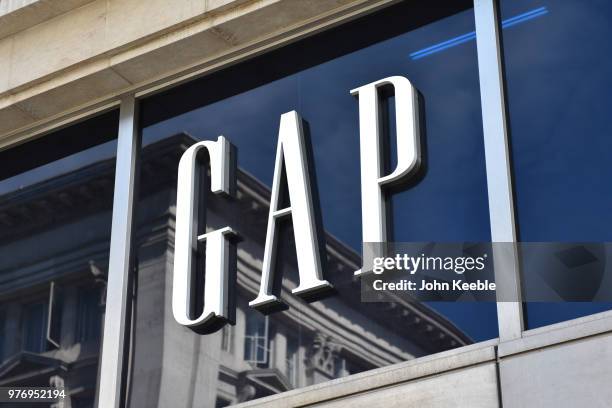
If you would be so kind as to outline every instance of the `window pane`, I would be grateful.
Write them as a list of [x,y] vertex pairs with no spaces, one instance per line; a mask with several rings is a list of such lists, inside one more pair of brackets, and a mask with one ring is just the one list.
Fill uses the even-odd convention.
[[[612,101],[610,92],[612,59],[606,51],[612,31],[612,5],[609,1],[525,0],[502,0],[501,10],[504,23],[503,36],[517,213],[520,240],[526,242],[562,242],[568,250],[576,243],[584,243],[589,251],[603,260],[603,267],[572,269],[561,264],[544,278],[526,269],[524,280],[527,291],[542,283],[559,294],[558,302],[529,302],[526,306],[527,328],[533,328],[594,313],[612,308],[611,297],[605,290],[609,273],[605,267],[608,249],[601,244],[612,240],[612,184],[612,165],[609,157],[612,150],[612,124],[609,111]],[[576,297],[576,291],[589,279],[594,287],[584,289],[596,293],[590,302],[563,303]]]
[[[242,402],[497,337],[496,305],[489,303],[365,303],[360,300],[360,281],[352,274],[361,267],[361,213],[358,104],[349,90],[396,74],[408,77],[424,99],[426,160],[425,171],[414,185],[398,190],[393,197],[394,241],[490,241],[490,232],[475,40],[455,42],[449,47],[435,46],[436,52],[422,51],[475,30],[471,2],[439,2],[426,7],[408,1],[383,11],[143,100],[141,122],[143,139],[141,191],[137,212],[139,229],[137,317],[130,406],[161,406],[167,398],[192,401],[194,406],[213,407],[217,397]],[[215,140],[222,134],[238,148],[237,194],[235,200],[208,193],[205,226],[200,223],[198,234],[230,225],[242,236],[237,255],[235,354],[222,353],[223,332],[200,335],[181,328],[171,316],[173,252],[178,160],[188,147],[201,140]],[[288,308],[265,316],[247,305],[256,296],[260,280],[280,117],[293,109],[301,115],[312,144],[312,158],[326,244],[326,277],[335,287],[334,295],[306,302],[290,293],[298,285],[297,250],[290,219],[279,228],[277,274],[284,274],[278,285]],[[193,307],[194,317],[203,311],[199,293]],[[205,249],[199,247],[197,261],[202,264]],[[394,97],[388,98],[389,112],[393,112]],[[189,388],[193,381],[207,386]],[[206,284],[198,273],[195,282]],[[167,378],[177,379],[171,387]]]
[[0,363],[1,365],[4,361],[4,347],[5,341],[4,342],[5,337],[9,334],[6,332],[5,325],[6,321],[5,316],[5,312],[2,310],[0,310]]
[[269,326],[268,317],[250,310],[249,308],[247,312],[246,327],[244,337],[245,345],[244,360],[259,367],[264,367],[268,364],[269,338]]
[[101,315],[100,310],[101,299],[100,294],[100,289],[96,287],[87,288],[82,287],[77,289],[79,290],[77,331],[77,342],[82,343],[100,340],[100,331],[102,323],[100,319]]
[[0,377],[3,386],[25,386],[32,387],[65,386],[71,407],[92,407],[96,390],[99,349],[104,309],[103,296],[105,289],[110,236],[118,112],[111,111],[72,125],[0,153],[2,172],[0,178],[0,308],[4,315],[4,323],[0,324],[3,347]]
[[24,351],[39,353],[46,351],[46,341],[47,309],[45,303],[35,303],[35,304],[24,305],[24,315],[22,319],[23,334],[22,345]]

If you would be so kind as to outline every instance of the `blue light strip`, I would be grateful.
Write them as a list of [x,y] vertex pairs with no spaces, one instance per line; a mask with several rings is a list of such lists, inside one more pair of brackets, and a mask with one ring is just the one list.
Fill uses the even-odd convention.
[[[475,39],[476,37],[475,31],[474,31],[452,38],[448,40],[409,54],[412,60],[417,60],[427,56]],[[549,12],[546,6],[543,6],[507,19],[502,21],[502,28],[504,29],[530,20],[545,15]]]

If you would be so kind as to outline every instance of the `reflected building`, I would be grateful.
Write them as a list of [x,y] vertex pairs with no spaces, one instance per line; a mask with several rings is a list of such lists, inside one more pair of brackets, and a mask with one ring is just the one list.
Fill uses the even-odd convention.
[[[207,226],[214,229],[231,224],[243,237],[237,248],[236,322],[210,335],[199,335],[175,323],[171,310],[176,170],[183,151],[197,141],[184,133],[145,146],[142,160],[139,211],[137,215],[137,260],[130,332],[128,398],[132,407],[157,407],[178,406],[201,407],[224,406],[314,384],[469,344],[472,340],[442,316],[422,304],[403,302],[362,303],[360,281],[352,275],[362,262],[357,252],[327,233],[326,237],[327,279],[334,285],[335,293],[309,304],[289,293],[298,279],[290,224],[283,228],[277,271],[283,274],[281,294],[287,309],[266,315],[248,307],[248,301],[255,298],[259,288],[270,192],[266,186],[244,171],[239,171],[236,198],[208,197]],[[0,386],[65,386],[70,396],[63,407],[94,407],[103,314],[115,160],[107,159],[85,165],[76,170],[19,189],[2,197],[0,239],[3,256],[0,260],[0,314],[1,342]]]
[[87,164],[76,171],[21,187],[1,197],[0,212],[0,387],[14,386],[31,387],[66,387],[72,397],[62,406],[76,408],[94,406],[103,319],[114,175],[114,159]]

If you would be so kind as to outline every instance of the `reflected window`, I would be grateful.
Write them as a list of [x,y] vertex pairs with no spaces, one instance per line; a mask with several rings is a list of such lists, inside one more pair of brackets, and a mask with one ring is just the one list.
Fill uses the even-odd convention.
[[268,366],[270,349],[269,324],[269,317],[254,311],[250,311],[247,318],[244,341],[244,360],[259,367],[264,367]]
[[110,242],[118,112],[114,109],[83,120],[0,152],[0,292],[0,309],[5,311],[5,329],[1,336],[5,358],[0,367],[0,382],[5,386],[26,386],[47,387],[51,384],[65,387],[69,398],[66,404],[76,407],[92,405],[97,385],[99,346],[101,335],[101,320],[100,295],[106,283],[106,273]]
[[36,353],[40,353],[47,350],[46,332],[47,332],[47,310],[48,303],[43,300],[23,305],[22,320],[22,326],[23,330],[22,339],[22,347],[24,351]]
[[78,293],[78,309],[77,332],[76,341],[81,343],[100,340],[101,321],[100,308],[100,292],[98,288],[92,287],[94,288],[79,288]]
[[298,377],[300,368],[299,363],[299,340],[296,336],[292,335],[288,335],[287,338],[286,361],[286,374],[289,381],[292,386],[298,386]]

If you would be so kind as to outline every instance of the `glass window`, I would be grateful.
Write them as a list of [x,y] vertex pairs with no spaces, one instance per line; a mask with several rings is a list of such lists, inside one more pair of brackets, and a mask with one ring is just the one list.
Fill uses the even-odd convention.
[[46,338],[47,328],[47,304],[45,300],[34,303],[23,305],[22,326],[23,330],[22,345],[24,351],[36,353],[40,353],[47,350],[47,342]]
[[[512,155],[519,237],[522,242],[552,242],[546,251],[555,251],[561,258],[545,273],[539,273],[525,261],[523,279],[526,293],[537,292],[527,296],[528,303],[525,308],[527,327],[533,328],[611,309],[610,278],[605,259],[610,256],[609,247],[603,243],[612,241],[612,184],[612,167],[609,155],[612,150],[612,124],[609,111],[612,101],[610,93],[612,58],[606,51],[612,30],[612,3],[604,0],[583,1],[551,0],[502,0],[503,41],[511,138]],[[564,262],[561,255],[571,253],[582,258],[584,262]]]
[[100,306],[101,304],[100,289],[95,287],[86,288],[82,287],[78,289],[78,309],[77,332],[76,340],[81,343],[100,340],[101,321]]
[[268,357],[270,349],[269,340],[269,321],[268,316],[264,316],[259,313],[249,311],[246,323],[246,330],[244,338],[244,360],[259,367],[266,367],[268,364]]
[[5,386],[64,386],[69,397],[68,405],[82,407],[93,406],[96,390],[103,309],[99,306],[106,281],[110,235],[118,113],[111,110],[15,147],[0,151],[0,240],[0,308],[4,313],[1,337],[3,356],[0,366],[0,382]]
[[287,377],[291,385],[295,387],[299,385],[298,381],[298,377],[300,368],[299,361],[299,339],[293,335],[288,335],[287,338],[286,363],[286,371]]
[[[142,170],[138,208],[138,276],[137,317],[130,403],[132,407],[161,405],[170,396],[205,407],[214,406],[218,394],[242,402],[400,362],[497,337],[496,307],[494,303],[365,303],[360,300],[360,281],[352,274],[361,267],[361,213],[358,104],[349,90],[394,75],[406,76],[421,93],[425,114],[425,169],[414,184],[397,191],[392,200],[394,240],[413,242],[491,241],[475,41],[460,41],[453,38],[475,29],[471,1],[435,2],[426,7],[407,0],[377,13],[141,100]],[[193,333],[174,322],[171,311],[174,231],[178,161],[187,148],[200,140],[216,140],[220,134],[229,139],[238,149],[237,194],[232,200],[212,193],[207,196],[206,229],[230,226],[243,237],[237,248],[235,354],[224,353],[218,337]],[[334,286],[335,294],[308,302],[290,294],[299,282],[291,219],[280,228],[276,273],[283,276],[277,285],[287,308],[265,316],[247,305],[256,297],[260,279],[280,116],[292,110],[299,112],[312,145],[312,158],[324,233],[326,277]],[[203,248],[198,248],[198,263],[203,261]],[[193,314],[201,312],[202,305],[195,304]],[[188,387],[194,381],[207,387]],[[388,98],[388,105],[393,108],[394,98]],[[168,378],[181,379],[170,385]],[[451,47],[438,45],[450,41]]]

